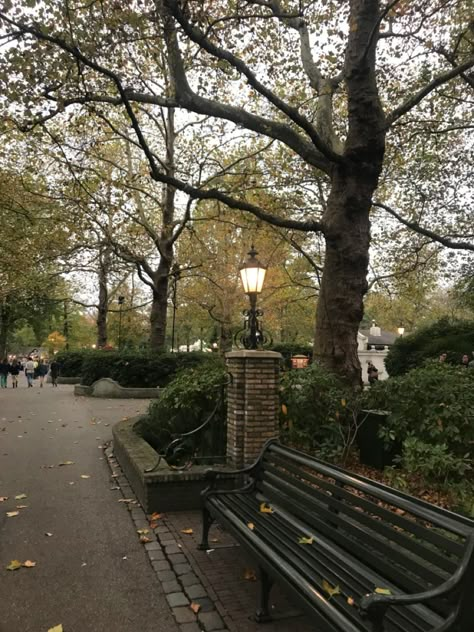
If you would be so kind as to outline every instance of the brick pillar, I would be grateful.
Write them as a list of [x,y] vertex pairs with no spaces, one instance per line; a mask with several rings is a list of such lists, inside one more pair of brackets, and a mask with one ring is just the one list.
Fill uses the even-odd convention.
[[278,437],[279,398],[278,394],[279,382],[279,362],[282,356],[278,353],[269,351],[247,350],[226,353],[227,368],[232,377],[232,381],[227,390],[227,451],[228,463],[238,468],[253,462],[260,452],[263,445],[269,438]]

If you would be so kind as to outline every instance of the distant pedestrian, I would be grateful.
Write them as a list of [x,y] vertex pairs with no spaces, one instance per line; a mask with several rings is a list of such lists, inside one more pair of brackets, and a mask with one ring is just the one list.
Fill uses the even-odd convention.
[[9,361],[8,363],[8,358],[4,358],[0,363],[0,387],[3,388],[7,388],[7,379],[10,368]]
[[28,387],[28,388],[33,387],[33,383],[35,370],[35,364],[32,358],[30,357],[29,357],[25,365],[25,374],[27,379]]
[[57,387],[58,386],[57,381],[58,375],[59,377],[60,368],[60,364],[55,360],[53,360],[50,365],[50,373],[53,387]]
[[11,363],[9,372],[10,372],[12,379],[12,388],[18,388],[18,376],[20,372],[22,367],[20,363],[15,359]]
[[447,354],[448,353],[444,352],[440,354],[439,358],[439,362],[441,363],[445,363],[447,358]]
[[464,354],[462,357],[461,364],[463,367],[467,368],[469,365],[469,356],[468,354]]
[[43,359],[40,359],[38,365],[37,370],[41,388],[43,387],[44,379],[48,372],[48,366]]
[[371,361],[369,361],[367,371],[369,384],[373,384],[374,382],[378,381],[379,373],[378,375],[378,370],[375,366]]

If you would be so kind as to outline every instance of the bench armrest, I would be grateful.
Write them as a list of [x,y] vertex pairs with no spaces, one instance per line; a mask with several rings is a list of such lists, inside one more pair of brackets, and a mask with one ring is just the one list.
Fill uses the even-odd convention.
[[216,488],[216,485],[219,480],[226,480],[230,479],[235,478],[240,475],[246,474],[250,474],[256,467],[256,463],[241,469],[229,470],[224,471],[220,470],[210,469],[206,470],[205,475],[204,473],[205,478],[209,483],[203,493],[206,493]]
[[[381,625],[386,612],[390,607],[397,606],[406,606],[424,602],[448,595],[456,589],[461,584],[465,574],[469,567],[473,564],[474,538],[470,537],[467,548],[462,561],[455,573],[445,582],[437,587],[424,592],[407,595],[384,595],[373,593],[366,595],[361,599],[359,607],[361,614],[367,617],[376,625]],[[432,631],[434,632],[443,632],[445,628],[445,623],[439,628]],[[446,623],[450,622],[451,616]]]

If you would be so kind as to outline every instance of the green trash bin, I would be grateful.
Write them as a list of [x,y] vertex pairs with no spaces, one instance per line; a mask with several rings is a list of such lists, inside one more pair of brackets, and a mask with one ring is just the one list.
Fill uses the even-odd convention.
[[379,410],[364,410],[359,413],[358,420],[361,424],[358,431],[357,438],[357,442],[360,452],[360,460],[362,464],[381,470],[385,467],[393,465],[395,457],[401,455],[401,442],[395,442],[388,448],[379,436],[379,431],[385,424],[390,412]]

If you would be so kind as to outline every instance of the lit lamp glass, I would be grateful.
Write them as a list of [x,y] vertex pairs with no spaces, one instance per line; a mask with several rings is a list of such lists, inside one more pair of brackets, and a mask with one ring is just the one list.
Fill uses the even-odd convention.
[[247,262],[240,267],[240,274],[245,294],[258,294],[262,292],[262,290],[266,272],[266,267],[261,264],[256,257],[258,253],[253,246],[249,252],[249,258]]
[[397,331],[400,336],[404,336],[403,335],[405,331],[405,328],[403,326],[399,326],[401,327],[398,327]]

